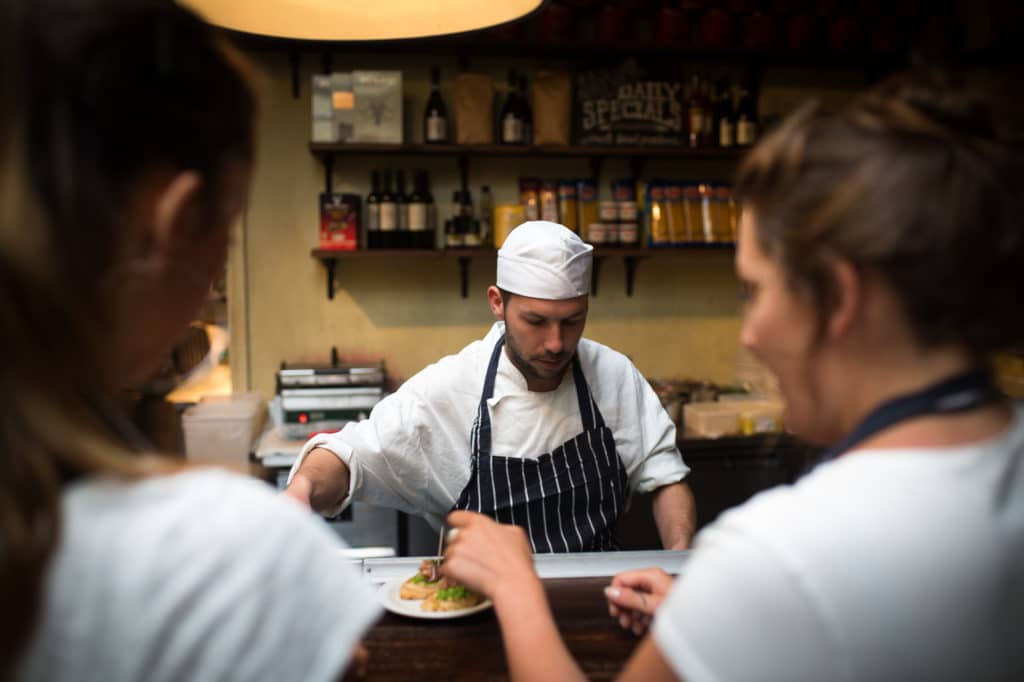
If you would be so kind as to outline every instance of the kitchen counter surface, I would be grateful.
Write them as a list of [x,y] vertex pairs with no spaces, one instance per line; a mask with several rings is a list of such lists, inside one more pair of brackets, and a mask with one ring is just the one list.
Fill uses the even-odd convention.
[[[400,680],[507,680],[507,668],[498,623],[492,609],[465,618],[435,621],[422,620],[385,613],[363,641],[370,654],[366,680]],[[606,577],[545,579],[544,583],[560,634],[590,680],[611,680],[619,672],[638,642],[638,638],[624,631],[609,617],[602,589],[611,581]]]

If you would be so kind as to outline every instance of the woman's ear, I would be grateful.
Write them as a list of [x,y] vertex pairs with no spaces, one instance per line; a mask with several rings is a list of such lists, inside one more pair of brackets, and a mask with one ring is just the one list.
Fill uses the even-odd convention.
[[154,252],[150,255],[160,257],[174,249],[181,239],[193,233],[203,219],[200,192],[202,182],[201,177],[196,171],[187,170],[176,173],[159,191],[154,204],[152,225],[149,243]]
[[829,337],[835,339],[845,336],[863,313],[864,283],[861,272],[849,261],[841,259],[834,262],[832,266],[833,292],[833,300],[826,329]]

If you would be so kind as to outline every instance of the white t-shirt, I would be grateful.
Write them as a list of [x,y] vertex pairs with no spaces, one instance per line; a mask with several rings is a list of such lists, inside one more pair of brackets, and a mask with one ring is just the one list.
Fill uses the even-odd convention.
[[997,438],[967,447],[857,451],[821,467],[795,485],[764,492],[701,532],[680,579],[658,614],[653,629],[658,648],[677,674],[688,682],[899,680],[1024,680],[1024,408],[1018,406],[1012,426]]
[[371,591],[342,556],[338,538],[309,511],[277,495],[262,482],[214,470],[197,470],[133,482],[89,480],[71,485],[63,497],[63,532],[49,571],[39,627],[22,658],[16,680],[117,682],[121,681],[288,680],[339,680],[361,636],[380,612]]
[[[329,515],[335,514],[352,499],[422,515],[437,527],[453,506],[471,476],[470,432],[477,413],[485,376],[495,343],[504,331],[504,324],[498,321],[482,340],[474,341],[457,354],[445,357],[419,372],[376,406],[367,421],[350,424],[336,434],[315,436],[305,446],[290,472],[293,477],[308,450],[321,446],[337,454],[350,467],[350,497]],[[630,491],[643,494],[683,479],[689,471],[677,448],[675,426],[646,380],[625,355],[586,338],[577,345],[581,368],[592,395],[614,437],[617,452],[628,474]],[[567,371],[557,390],[546,392],[530,392],[524,377],[502,351],[496,373],[493,397],[488,402],[492,424],[492,455],[536,458],[575,437],[583,428],[572,370]]]

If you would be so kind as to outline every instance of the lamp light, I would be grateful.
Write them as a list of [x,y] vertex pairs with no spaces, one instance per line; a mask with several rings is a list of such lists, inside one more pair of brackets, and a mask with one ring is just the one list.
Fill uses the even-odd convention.
[[504,24],[521,18],[539,9],[546,0],[203,0],[180,0],[209,23],[238,32],[281,38],[324,41],[375,41],[435,37],[462,33]]

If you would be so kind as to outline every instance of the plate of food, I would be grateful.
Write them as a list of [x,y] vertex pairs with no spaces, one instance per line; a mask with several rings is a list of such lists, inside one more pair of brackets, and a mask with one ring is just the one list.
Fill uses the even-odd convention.
[[438,571],[440,560],[428,559],[423,561],[418,572],[409,578],[394,578],[381,585],[378,594],[381,603],[387,610],[400,615],[425,619],[446,619],[462,617],[482,611],[493,606],[491,601],[448,578],[442,577]]

